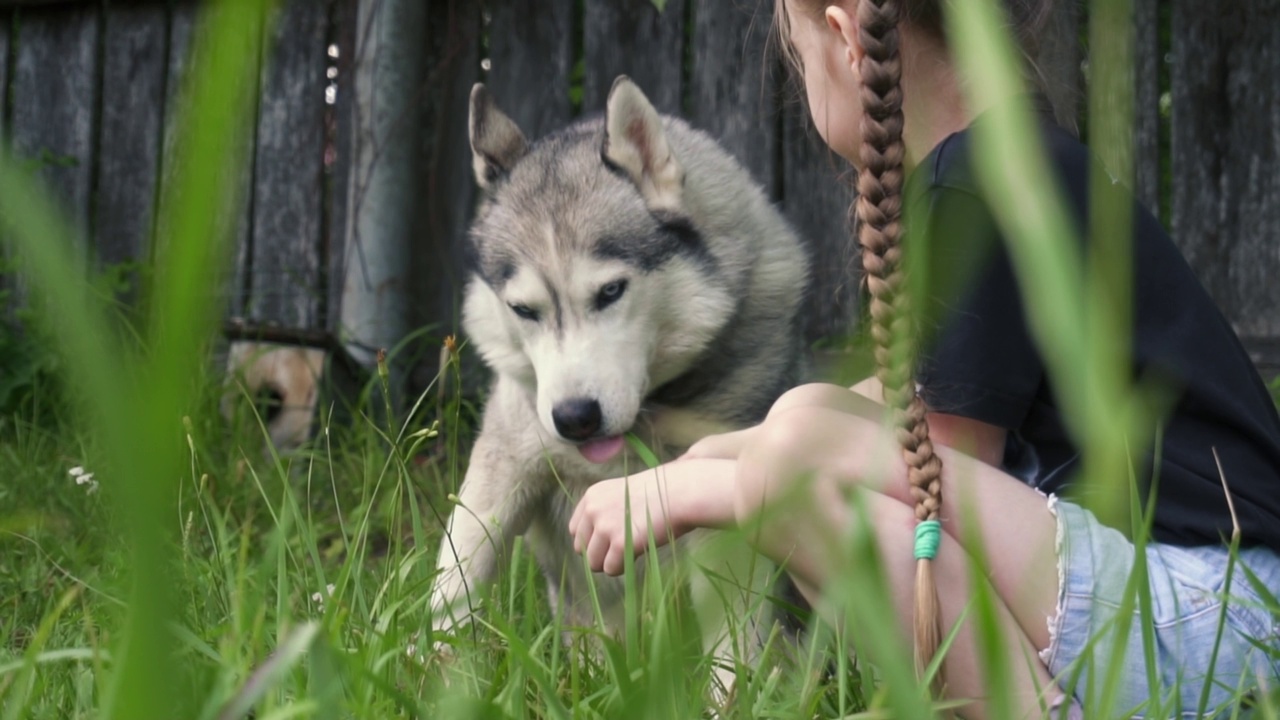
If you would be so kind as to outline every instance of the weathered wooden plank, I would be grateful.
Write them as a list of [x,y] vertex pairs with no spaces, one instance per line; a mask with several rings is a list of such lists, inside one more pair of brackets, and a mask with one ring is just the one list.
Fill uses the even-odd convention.
[[[10,75],[9,70],[10,40],[13,12],[8,10],[0,9],[0,146],[6,146],[8,141],[7,108]],[[15,308],[16,300],[6,299],[9,295],[18,291],[16,278],[6,274],[0,274],[0,321],[9,319],[12,312]],[[0,266],[7,264],[9,257],[8,246],[0,242]]]
[[[428,11],[428,67],[432,68],[431,81],[423,96],[426,139],[423,162],[426,198],[419,221],[421,244],[415,248],[412,260],[413,275],[421,280],[411,288],[410,321],[413,327],[432,325],[438,331],[435,336],[456,332],[459,300],[463,282],[465,235],[476,193],[467,134],[469,91],[479,75],[481,18],[479,4],[466,0],[448,0],[430,4]],[[434,362],[428,370],[434,372]]]
[[1280,165],[1280,138],[1273,130],[1280,125],[1280,37],[1274,32],[1280,21],[1280,0],[1257,0],[1208,5],[1190,0],[1175,0],[1172,7],[1173,103],[1172,132],[1172,222],[1175,238],[1213,297],[1242,336],[1265,338],[1280,336],[1280,248]]
[[1155,214],[1160,212],[1160,81],[1162,58],[1159,0],[1133,0],[1135,34],[1134,45],[1134,145],[1133,149],[1135,192],[1140,202]]
[[681,115],[683,93],[682,72],[685,44],[686,0],[668,0],[660,13],[650,0],[592,0],[584,4],[584,62],[585,66],[583,110],[589,112],[602,110],[613,82],[618,75],[627,74],[633,79],[660,112]]
[[690,81],[690,118],[695,125],[711,133],[735,156],[773,196],[777,193],[775,173],[777,138],[777,66],[765,58],[773,2],[766,0],[748,0],[722,6],[705,3],[694,7],[693,65]]
[[1203,4],[1190,0],[1175,0],[1173,5],[1171,51],[1173,57],[1172,98],[1172,232],[1182,251],[1219,304],[1226,310],[1226,256],[1232,233],[1222,222],[1220,189],[1218,185],[1224,130],[1230,125],[1225,87],[1220,80],[1227,75],[1225,51],[1217,11],[1205,12]]
[[262,67],[253,191],[248,317],[254,321],[300,328],[319,326],[325,294],[321,228],[323,191],[323,174],[327,5],[309,0],[290,0],[284,3],[269,26],[265,61]]
[[355,49],[357,40],[357,0],[334,0],[333,20],[336,32],[333,41],[338,56],[328,61],[339,73],[332,83],[335,88],[334,104],[331,110],[332,124],[329,130],[332,139],[329,192],[328,239],[328,298],[324,328],[337,337],[339,333],[344,282],[345,258],[350,207],[353,166],[352,158],[355,117],[354,92],[353,86]]
[[7,136],[7,128],[5,124],[9,85],[9,70],[10,36],[12,25],[12,11],[0,9],[0,142]]
[[178,123],[181,119],[183,94],[195,39],[198,8],[195,3],[176,3],[170,13],[168,55],[166,59],[165,111],[162,147],[162,190],[169,184],[173,168],[170,163],[176,149]]
[[[183,115],[186,101],[185,91],[197,53],[208,53],[213,51],[200,35],[205,11],[245,12],[240,8],[181,1],[172,5],[165,110],[165,125],[161,180],[161,206],[174,202],[175,162],[178,158],[178,124]],[[210,220],[219,224],[219,231],[232,249],[233,258],[226,286],[229,313],[233,317],[243,317],[247,289],[247,267],[250,242],[250,214],[247,200],[253,177],[253,153],[256,124],[256,105],[251,103],[251,112],[244,115],[242,127],[235,132],[244,144],[226,159],[219,172],[233,192],[232,202],[219,217]],[[260,18],[249,18],[236,46],[223,49],[228,52],[242,52],[258,59],[261,45]],[[167,228],[157,228],[157,237],[162,240],[168,237]],[[257,91],[249,93],[256,101]]]
[[486,82],[501,109],[511,117],[530,139],[536,139],[564,125],[573,115],[569,94],[569,80],[573,59],[573,24],[574,0],[549,0],[535,4],[510,0],[500,0],[489,5],[488,48],[489,69]]
[[99,134],[99,156],[94,204],[94,243],[99,261],[104,265],[144,259],[148,252],[156,197],[159,156],[162,134],[168,15],[164,5],[111,5],[105,10],[103,42],[103,96]]
[[93,125],[97,94],[96,81],[99,33],[99,11],[95,6],[85,7],[23,10],[20,16],[12,88],[13,98],[11,136],[15,151],[38,165],[40,177],[48,184],[73,228],[83,241],[88,231],[93,162]]
[[1050,16],[1040,38],[1036,62],[1039,68],[1045,91],[1054,109],[1057,122],[1074,133],[1078,133],[1083,97],[1083,82],[1081,70],[1082,50],[1080,44],[1080,0],[1062,0],[1053,4]]
[[784,108],[782,195],[785,214],[810,247],[813,259],[809,296],[806,300],[806,337],[811,340],[836,337],[850,333],[855,329],[858,303],[858,280],[852,236],[847,216],[854,193],[848,182],[851,166],[827,148],[809,119],[807,110],[800,102],[788,102]]
[[[1235,293],[1233,322],[1244,336],[1280,337],[1280,258],[1280,156],[1280,36],[1280,0],[1257,0],[1224,5],[1230,8],[1223,16],[1227,53],[1228,75],[1225,80],[1231,124],[1227,136],[1226,155],[1222,158],[1223,192],[1229,206],[1227,213],[1236,220],[1228,270],[1228,286]],[[1216,11],[1202,4],[1203,12]]]

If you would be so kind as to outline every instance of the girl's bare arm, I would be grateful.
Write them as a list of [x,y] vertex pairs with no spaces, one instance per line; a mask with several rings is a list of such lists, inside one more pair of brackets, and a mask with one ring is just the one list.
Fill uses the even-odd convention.
[[[733,525],[735,516],[734,497],[735,461],[725,459],[682,459],[636,475],[602,481],[589,489],[577,506],[569,524],[577,552],[586,552],[591,569],[615,576],[622,573],[624,553],[641,554],[647,546],[651,534],[656,545],[660,546],[696,528],[720,528]],[[631,546],[627,547],[625,533],[629,521],[631,528]]]

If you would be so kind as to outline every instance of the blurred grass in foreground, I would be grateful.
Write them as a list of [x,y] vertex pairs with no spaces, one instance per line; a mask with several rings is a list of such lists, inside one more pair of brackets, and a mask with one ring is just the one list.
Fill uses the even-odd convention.
[[224,169],[242,124],[234,120],[247,111],[249,79],[257,61],[248,53],[227,51],[240,33],[257,31],[266,2],[242,2],[220,4],[218,12],[207,14],[206,35],[199,40],[215,50],[197,55],[186,112],[181,120],[174,196],[160,208],[160,224],[168,233],[159,249],[144,338],[137,344],[113,322],[100,300],[89,295],[84,255],[73,250],[76,239],[29,175],[7,154],[0,165],[0,220],[61,348],[69,376],[93,427],[101,433],[103,454],[96,472],[116,507],[129,549],[130,576],[123,626],[112,636],[109,681],[100,685],[102,716],[128,718],[187,716],[192,700],[182,666],[172,662],[175,646],[170,627],[177,599],[173,580],[175,537],[171,514],[182,469],[182,421],[192,402],[219,310],[214,304],[228,251],[224,239],[217,236],[215,219],[236,203]]

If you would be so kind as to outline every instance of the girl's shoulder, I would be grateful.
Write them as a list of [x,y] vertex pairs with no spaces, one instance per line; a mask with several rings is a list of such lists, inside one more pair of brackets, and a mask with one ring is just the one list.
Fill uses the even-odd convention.
[[[921,191],[947,189],[968,193],[980,197],[985,195],[977,174],[975,159],[980,146],[975,137],[975,127],[985,120],[986,115],[977,117],[969,126],[946,137],[925,157],[912,174],[911,182]],[[1091,161],[1089,149],[1069,132],[1056,123],[1051,112],[1037,107],[1035,115],[1043,150],[1063,187],[1073,197],[1078,193],[1082,198],[1087,190],[1089,166]]]

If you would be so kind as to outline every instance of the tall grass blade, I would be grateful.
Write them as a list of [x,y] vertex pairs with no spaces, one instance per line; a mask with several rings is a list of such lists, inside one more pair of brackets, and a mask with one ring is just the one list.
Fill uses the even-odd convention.
[[[1099,400],[1112,406],[1123,403],[1131,375],[1131,353],[1133,252],[1132,233],[1134,200],[1131,191],[1134,175],[1133,153],[1134,83],[1133,49],[1135,32],[1132,0],[1092,0],[1089,16],[1090,50],[1089,115],[1089,143],[1095,159],[1090,164],[1088,275],[1085,279],[1089,367],[1099,385]],[[1129,494],[1119,479],[1125,476],[1124,426],[1112,428],[1095,428],[1084,440],[1087,450],[1084,469],[1090,508],[1107,525],[1120,528],[1129,520],[1125,507]]]
[[301,658],[310,648],[319,628],[318,623],[308,622],[297,627],[286,636],[272,655],[255,670],[237,695],[229,702],[218,716],[218,720],[236,720],[245,716],[273,685],[277,683]]
[[183,469],[180,420],[196,398],[192,378],[201,376],[202,351],[215,329],[219,280],[228,253],[212,219],[234,214],[235,191],[223,173],[249,101],[247,90],[256,87],[257,53],[234,52],[246,30],[257,34],[266,2],[247,0],[205,7],[206,33],[199,39],[188,102],[182,121],[173,201],[160,209],[159,226],[168,231],[157,257],[144,348],[134,348],[111,331],[113,326],[101,300],[90,295],[82,253],[74,251],[72,234],[31,178],[8,155],[0,156],[0,230],[24,261],[28,280],[59,344],[72,380],[105,441],[107,467],[100,471],[122,519],[132,556],[128,616],[122,632],[116,633],[116,668],[101,708],[102,718],[150,718],[189,715],[190,698],[177,697],[184,670],[173,662],[174,641],[167,631],[175,600],[171,572],[176,486]]

